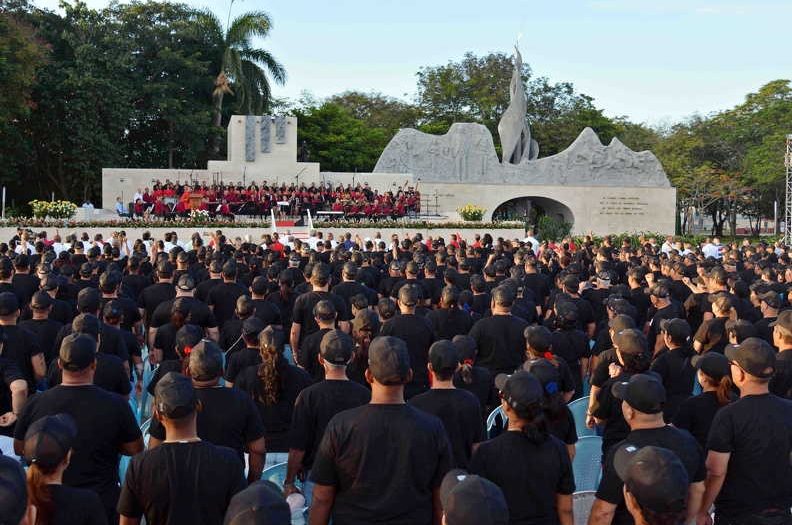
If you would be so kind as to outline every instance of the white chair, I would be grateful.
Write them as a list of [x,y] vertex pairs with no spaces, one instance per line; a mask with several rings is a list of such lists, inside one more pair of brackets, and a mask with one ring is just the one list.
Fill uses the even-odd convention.
[[581,491],[573,493],[573,512],[575,525],[586,525],[588,521],[591,510],[595,497],[596,491]]

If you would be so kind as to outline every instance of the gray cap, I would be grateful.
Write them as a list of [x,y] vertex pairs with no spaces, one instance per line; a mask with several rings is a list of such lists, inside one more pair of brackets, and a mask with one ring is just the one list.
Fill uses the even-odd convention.
[[169,419],[178,419],[187,416],[195,411],[197,403],[197,398],[191,380],[185,376],[176,372],[170,372],[157,382],[155,389],[155,406],[158,413]]
[[200,381],[208,381],[213,380],[219,377],[223,374],[223,353],[219,347],[213,341],[203,340],[190,351],[189,356],[189,371],[193,379]]

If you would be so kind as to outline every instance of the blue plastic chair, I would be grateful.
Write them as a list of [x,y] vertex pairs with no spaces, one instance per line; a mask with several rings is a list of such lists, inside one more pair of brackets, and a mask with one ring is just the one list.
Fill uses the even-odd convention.
[[505,413],[504,414],[500,405],[491,412],[487,418],[486,425],[486,433],[488,439],[493,439],[502,433],[506,428],[508,424],[508,419]]
[[589,397],[584,397],[573,401],[568,404],[568,407],[572,413],[575,422],[575,426],[578,437],[596,436],[596,430],[587,428],[586,423],[586,414],[588,409]]
[[601,461],[602,453],[602,438],[598,436],[587,436],[580,439],[576,445],[576,453],[572,464],[576,487],[576,491],[596,491],[600,482],[602,473]]
[[283,487],[287,472],[287,462],[283,462],[270,467],[263,471],[261,479],[269,481],[275,484],[282,489]]

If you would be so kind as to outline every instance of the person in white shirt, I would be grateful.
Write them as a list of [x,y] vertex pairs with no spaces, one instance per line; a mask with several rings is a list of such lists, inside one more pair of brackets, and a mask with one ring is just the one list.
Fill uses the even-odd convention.
[[668,254],[674,249],[673,238],[674,237],[668,236],[665,240],[661,247],[661,252],[667,255]]
[[722,256],[721,251],[721,247],[719,238],[709,239],[708,237],[702,247],[702,252],[705,257],[712,257],[719,260]]

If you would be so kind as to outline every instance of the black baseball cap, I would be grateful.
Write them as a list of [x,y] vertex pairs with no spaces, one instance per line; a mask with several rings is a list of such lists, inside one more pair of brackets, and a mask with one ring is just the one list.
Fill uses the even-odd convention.
[[98,289],[91,287],[86,287],[79,291],[77,299],[77,306],[79,311],[84,312],[96,312],[99,310],[101,302],[101,295]]
[[686,505],[690,480],[687,471],[678,456],[670,450],[661,447],[647,446],[642,448],[636,445],[626,443],[618,447],[614,455],[614,470],[641,507],[657,513],[682,512]]
[[53,469],[62,463],[75,442],[78,433],[76,423],[70,415],[62,413],[41,418],[32,423],[25,434],[24,443],[24,457],[28,464],[35,464],[45,469]]
[[724,377],[731,375],[730,364],[729,359],[724,355],[717,352],[709,352],[691,357],[691,363],[696,369],[700,370],[709,377],[717,381]]
[[691,335],[691,327],[686,320],[675,318],[673,319],[661,319],[660,326],[661,331],[666,333],[675,343],[682,343],[688,340]]
[[192,378],[198,381],[210,381],[220,377],[223,373],[223,352],[216,343],[208,340],[203,340],[193,347],[189,354],[189,371]]
[[60,284],[57,276],[51,274],[41,278],[39,282],[39,286],[40,290],[46,291],[50,291],[58,289]]
[[445,372],[446,373],[453,372],[458,368],[460,361],[460,355],[458,350],[452,341],[446,339],[442,339],[433,343],[430,347],[428,355],[428,360],[431,365],[434,372],[439,373]]
[[9,292],[4,292],[0,294],[0,316],[7,316],[12,315],[18,312],[19,308],[19,301],[15,293]]
[[163,416],[169,419],[178,419],[189,415],[193,413],[197,404],[197,399],[194,388],[190,379],[183,375],[176,372],[170,372],[157,382],[155,389],[155,406],[158,412]]
[[93,272],[93,266],[90,262],[85,262],[80,266],[79,273],[82,277],[89,277]]
[[84,370],[94,362],[96,357],[96,340],[87,335],[78,333],[72,333],[63,338],[59,352],[59,359],[62,369],[74,372]]
[[225,515],[223,525],[291,525],[291,510],[283,495],[282,491],[273,483],[267,480],[259,480],[249,486],[232,497]]
[[540,382],[546,394],[551,395],[560,392],[561,376],[557,367],[553,365],[550,361],[544,358],[527,360],[523,365],[523,369],[536,377]]
[[520,370],[510,375],[500,374],[495,378],[495,385],[504,401],[510,406],[516,410],[521,410],[533,404],[541,401],[544,395],[544,391],[540,382],[535,376],[530,373],[523,370]]
[[370,344],[369,349],[368,367],[372,375],[380,384],[389,386],[407,383],[410,373],[410,359],[406,344],[402,339],[391,336],[381,336],[373,339]]
[[38,291],[33,294],[31,301],[31,308],[38,310],[43,310],[49,307],[53,304],[53,300],[49,294],[43,291]]
[[179,290],[188,292],[193,290],[195,287],[195,281],[190,275],[185,273],[180,276],[176,286]]
[[320,354],[322,358],[330,364],[341,365],[346,365],[351,360],[354,344],[352,338],[347,334],[341,330],[333,329],[324,334],[320,343]]
[[244,320],[242,324],[242,334],[245,336],[255,338],[267,326],[257,315],[252,315],[252,316]]
[[352,326],[354,331],[366,330],[370,331],[374,334],[377,334],[379,330],[379,318],[376,313],[370,310],[362,310],[357,312],[355,317],[352,322]]
[[792,336],[792,310],[784,310],[779,313],[775,321],[771,322],[769,326],[773,327],[777,326],[788,334]]
[[622,330],[614,334],[612,338],[614,344],[621,353],[637,355],[647,352],[647,340],[644,334],[635,328]]
[[656,375],[652,373],[647,373],[643,374],[635,374],[627,381],[617,382],[612,385],[612,394],[618,399],[625,401],[629,406],[638,411],[647,414],[654,414],[661,413],[666,399],[666,392],[662,383]]
[[453,469],[446,474],[440,486],[440,498],[445,515],[445,522],[451,525],[507,525],[509,521],[508,507],[502,490],[492,482],[480,476],[472,475],[461,469]]
[[0,455],[0,523],[4,524],[15,525],[19,524],[26,513],[28,500],[27,495],[27,488],[25,472],[18,461],[8,457]]
[[173,266],[168,260],[163,260],[158,263],[156,268],[158,277],[163,278],[167,278],[172,276],[174,270]]
[[776,357],[774,349],[764,340],[756,337],[751,337],[746,339],[741,343],[737,345],[730,345],[726,347],[724,354],[729,361],[736,364],[747,373],[755,377],[766,379],[771,377],[775,371],[776,365]]
[[765,303],[772,308],[781,308],[782,304],[781,298],[778,293],[772,291],[768,291],[759,295],[760,300]]

